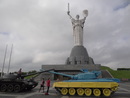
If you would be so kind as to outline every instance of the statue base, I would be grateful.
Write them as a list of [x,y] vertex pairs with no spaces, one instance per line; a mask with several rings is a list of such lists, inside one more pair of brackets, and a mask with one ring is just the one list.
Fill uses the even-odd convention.
[[67,58],[66,63],[68,65],[72,65],[85,64],[94,64],[94,62],[92,58],[90,57],[89,56],[87,51],[85,47],[83,46],[74,46],[71,51],[70,57]]

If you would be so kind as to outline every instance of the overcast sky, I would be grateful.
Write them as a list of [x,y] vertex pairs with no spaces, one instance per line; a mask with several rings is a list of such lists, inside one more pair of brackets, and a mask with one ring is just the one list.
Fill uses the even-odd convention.
[[73,39],[72,26],[70,19],[67,14],[68,7],[67,9],[68,1],[70,4],[70,14],[75,18],[78,13],[82,19],[83,17],[83,10],[87,9],[89,13],[86,19],[84,27],[84,45],[88,52],[89,56],[93,58],[96,64],[100,64],[104,66],[108,66],[115,69],[121,67],[130,68],[130,0],[0,0],[0,65],[2,69],[5,52],[5,48],[8,43],[7,55],[6,56],[5,67],[4,72],[6,72],[9,64],[9,60],[12,43],[13,45],[13,49],[11,61],[11,67],[10,71],[17,71],[20,67],[24,71],[35,70],[39,70],[42,64],[64,64],[72,49],[74,45]]

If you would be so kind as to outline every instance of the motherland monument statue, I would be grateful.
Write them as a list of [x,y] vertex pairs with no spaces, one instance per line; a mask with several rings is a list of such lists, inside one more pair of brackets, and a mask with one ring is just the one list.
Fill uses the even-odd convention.
[[75,45],[83,45],[83,31],[84,25],[86,18],[88,15],[88,10],[85,10],[83,11],[84,17],[83,19],[78,19],[81,17],[78,15],[76,15],[76,19],[73,18],[70,14],[69,7],[69,3],[68,6],[68,10],[67,14],[68,14],[71,20],[73,28],[74,44]]
[[[67,58],[65,62],[65,64],[50,64],[52,65],[48,64],[42,65],[42,69],[46,70],[50,69],[54,69],[56,73],[57,72],[60,72],[65,73],[63,72],[67,73],[66,72],[72,75],[76,74],[77,73],[81,72],[81,69],[86,69],[90,71],[96,70],[100,70],[100,64],[95,64],[93,60],[93,58],[89,57],[87,50],[84,46],[83,43],[83,35],[84,31],[86,33],[84,30],[84,26],[86,19],[87,15],[88,17],[88,12],[89,11],[85,10],[83,12],[84,17],[81,19],[79,19],[79,15],[76,15],[76,19],[74,19],[70,14],[69,5],[68,3],[68,8],[67,15],[70,17],[72,25],[73,33],[74,42],[74,46],[71,47],[73,47],[70,54]],[[64,77],[60,75],[54,75],[52,76],[49,74],[44,73],[42,77],[50,77],[54,79],[64,79]]]
[[70,15],[69,4],[68,2],[68,9],[67,14],[70,18],[72,23],[73,30],[74,46],[71,51],[70,57],[67,58],[66,63],[67,64],[75,65],[80,64],[94,64],[94,62],[92,58],[91,57],[90,58],[86,49],[83,45],[83,37],[84,29],[84,25],[86,18],[88,15],[88,10],[83,10],[83,14],[84,18],[82,19],[78,19],[81,17],[78,15],[76,15],[76,19],[75,19]]

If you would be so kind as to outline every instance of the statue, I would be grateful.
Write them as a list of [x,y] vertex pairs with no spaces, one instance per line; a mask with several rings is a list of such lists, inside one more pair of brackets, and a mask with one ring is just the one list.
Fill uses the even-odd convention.
[[83,11],[84,17],[83,19],[79,19],[80,16],[78,15],[76,15],[76,19],[73,18],[70,14],[69,7],[69,3],[68,5],[68,10],[67,14],[68,14],[71,20],[73,28],[74,44],[75,46],[79,45],[79,46],[83,45],[83,29],[86,18],[88,14],[88,11],[86,10]]

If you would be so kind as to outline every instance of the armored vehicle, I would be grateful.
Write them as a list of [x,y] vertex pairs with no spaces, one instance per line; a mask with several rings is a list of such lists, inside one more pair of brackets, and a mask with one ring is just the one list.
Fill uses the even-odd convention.
[[119,84],[117,83],[121,81],[120,80],[115,78],[99,78],[99,77],[101,73],[101,71],[93,71],[89,72],[91,71],[81,70],[84,72],[76,75],[70,75],[62,73],[60,73],[52,71],[47,71],[50,73],[56,74],[72,78],[69,80],[67,80],[56,82],[53,84],[53,87],[63,95],[74,95],[78,94],[80,96],[86,95],[87,96],[92,96],[90,95],[99,96],[103,95],[106,96],[112,96],[110,95],[117,91]]
[[37,75],[43,72],[45,72],[47,71],[42,71],[42,72],[38,72],[26,75],[16,74],[8,73],[10,74],[5,74],[4,76],[0,77],[0,92],[19,92],[33,89],[34,88],[38,85],[38,82],[34,81],[34,79],[33,78],[29,79],[25,79],[25,77],[33,75]]

